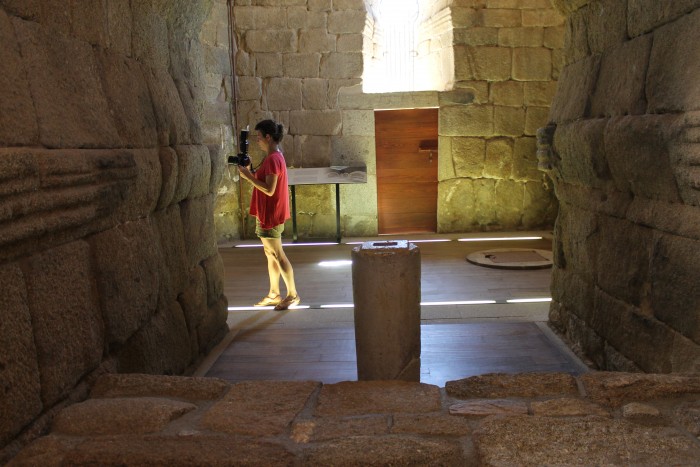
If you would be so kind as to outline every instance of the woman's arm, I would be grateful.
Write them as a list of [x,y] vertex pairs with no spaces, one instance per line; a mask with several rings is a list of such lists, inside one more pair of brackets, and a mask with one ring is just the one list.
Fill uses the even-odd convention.
[[267,196],[272,196],[275,192],[278,179],[278,174],[268,174],[264,181],[258,179],[245,167],[239,167],[240,174],[247,180],[257,189]]

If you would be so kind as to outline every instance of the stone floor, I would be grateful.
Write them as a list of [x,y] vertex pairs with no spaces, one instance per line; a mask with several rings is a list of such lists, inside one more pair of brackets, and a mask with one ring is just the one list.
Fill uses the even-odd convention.
[[56,416],[49,434],[26,446],[8,465],[102,465],[498,465],[700,465],[700,377],[592,372],[575,377],[565,373],[490,374],[448,382],[445,387],[396,381],[335,383],[262,381],[231,384],[211,378],[134,375],[104,375],[97,381],[88,400],[68,407]]

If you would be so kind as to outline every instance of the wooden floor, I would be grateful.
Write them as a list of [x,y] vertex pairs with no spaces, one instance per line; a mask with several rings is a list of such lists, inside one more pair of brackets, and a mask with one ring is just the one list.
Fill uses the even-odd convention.
[[[234,382],[253,379],[300,380],[315,380],[327,383],[357,379],[352,308],[320,309],[322,304],[352,304],[351,265],[325,269],[317,264],[321,261],[350,259],[350,250],[358,245],[290,246],[284,249],[293,264],[302,304],[311,308],[276,312],[272,310],[230,311],[233,340],[225,345],[203,374]],[[464,305],[454,307],[423,306],[421,333],[421,382],[443,386],[446,381],[492,372],[562,371],[577,374],[586,370],[585,366],[570,352],[544,322],[548,304],[543,303],[532,319],[518,312],[531,305]],[[551,249],[549,240],[470,243],[453,240],[442,243],[418,243],[421,254],[421,289],[423,302],[464,300],[496,300],[499,304],[514,298],[549,297],[550,270],[499,270],[474,265],[465,261],[466,255],[474,251],[509,247]],[[263,251],[259,248],[222,248],[221,252],[226,270],[225,291],[231,307],[250,306],[267,292],[267,274]],[[465,319],[476,310],[490,319]]]

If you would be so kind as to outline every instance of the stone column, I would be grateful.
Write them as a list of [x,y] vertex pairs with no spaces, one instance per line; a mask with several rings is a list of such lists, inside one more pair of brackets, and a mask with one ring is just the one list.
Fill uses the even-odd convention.
[[352,251],[352,268],[355,332],[358,380],[393,380],[420,381],[420,253],[418,247],[403,240],[386,242],[366,242]]

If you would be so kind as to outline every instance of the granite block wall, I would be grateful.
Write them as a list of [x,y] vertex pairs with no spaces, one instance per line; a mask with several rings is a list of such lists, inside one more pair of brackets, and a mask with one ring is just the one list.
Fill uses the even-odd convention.
[[657,372],[696,372],[700,370],[700,290],[697,286],[700,260],[700,172],[698,168],[700,141],[700,85],[695,77],[700,71],[700,28],[700,1],[659,2],[642,0],[553,1],[567,17],[563,68],[550,115],[551,124],[540,133],[540,166],[552,176],[560,206],[555,231],[555,262],[552,285],[553,299],[549,320],[598,367],[606,370]]
[[213,208],[224,165],[221,141],[211,141],[207,119],[206,74],[216,69],[204,63],[205,51],[211,49],[199,36],[223,5],[226,19],[226,1],[210,2],[132,0],[66,2],[1,0],[0,5],[0,285],[0,459],[43,430],[61,407],[84,398],[90,381],[106,372],[187,373],[225,335],[227,306],[222,287],[223,269],[216,247]]

